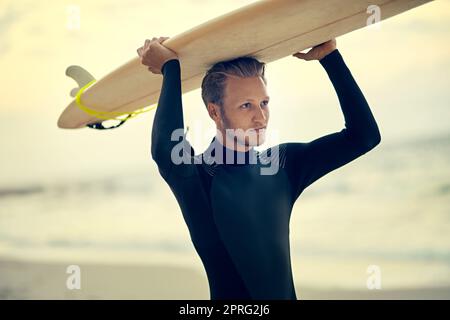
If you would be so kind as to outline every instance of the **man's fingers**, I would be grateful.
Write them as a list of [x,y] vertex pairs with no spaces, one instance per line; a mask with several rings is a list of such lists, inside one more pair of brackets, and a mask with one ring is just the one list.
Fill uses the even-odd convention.
[[308,56],[307,53],[298,52],[293,55],[293,56],[297,57],[301,59],[307,59]]
[[145,43],[143,47],[144,50],[148,49],[149,45],[153,42],[157,41],[157,42],[161,43],[166,40],[170,38],[168,37],[162,37],[156,38],[158,37],[153,37],[152,40],[148,39],[145,40]]
[[307,53],[298,52],[293,55],[299,58],[307,61],[315,59],[314,58],[313,53],[314,55],[314,49],[310,49]]
[[161,43],[170,38],[168,37],[159,37],[158,42]]

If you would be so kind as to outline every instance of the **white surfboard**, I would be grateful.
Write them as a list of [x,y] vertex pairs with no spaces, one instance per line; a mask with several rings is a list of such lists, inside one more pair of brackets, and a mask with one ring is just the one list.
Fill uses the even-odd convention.
[[[245,6],[216,18],[166,40],[163,44],[178,54],[181,66],[182,88],[183,93],[199,88],[204,74],[214,63],[246,55],[251,55],[266,63],[282,58],[324,42],[330,39],[364,27],[380,18],[384,20],[428,2],[431,0],[264,0]],[[135,57],[91,85],[78,96],[82,106],[98,111],[130,113],[138,109],[154,105],[158,102],[162,81],[162,75],[153,74],[141,63],[137,52]],[[71,129],[84,127],[89,124],[103,121],[83,110],[74,98],[63,111],[57,122],[58,127]],[[71,66],[65,72],[79,83],[79,87],[72,90],[72,96],[76,95],[81,87],[93,80],[93,76],[78,66]],[[150,36],[165,35],[164,30],[153,30]],[[130,52],[136,52],[136,48],[130,48]]]

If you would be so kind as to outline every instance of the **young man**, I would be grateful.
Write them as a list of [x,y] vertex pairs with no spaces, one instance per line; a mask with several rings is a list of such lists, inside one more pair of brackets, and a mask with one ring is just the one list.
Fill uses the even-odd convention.
[[[307,60],[318,60],[326,71],[336,91],[345,120],[345,128],[340,131],[323,136],[310,142],[284,143],[262,152],[255,151],[253,147],[264,142],[264,132],[269,120],[268,96],[265,85],[264,64],[251,57],[243,57],[215,64],[207,73],[202,83],[202,96],[210,116],[216,124],[217,134],[206,151],[198,156],[184,136],[181,143],[189,149],[183,149],[183,159],[192,161],[178,161],[180,141],[172,141],[172,132],[184,128],[183,119],[180,63],[176,54],[162,45],[167,36],[146,41],[145,45],[137,50],[143,63],[154,73],[163,74],[163,82],[152,130],[151,154],[158,167],[160,173],[176,197],[189,230],[193,244],[203,263],[208,277],[211,299],[297,299],[292,276],[289,241],[289,224],[292,207],[302,191],[319,178],[361,156],[379,144],[381,138],[376,122],[365,99],[338,50],[334,39],[312,48],[308,53],[297,53],[292,56]],[[269,154],[271,160],[278,163],[278,169],[269,174],[262,174],[263,160],[268,160]]]

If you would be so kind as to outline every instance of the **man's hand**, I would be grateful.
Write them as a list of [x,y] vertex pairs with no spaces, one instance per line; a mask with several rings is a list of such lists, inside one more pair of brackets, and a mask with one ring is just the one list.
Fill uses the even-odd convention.
[[141,63],[146,66],[147,66],[149,71],[156,74],[162,74],[161,69],[165,62],[174,59],[179,59],[176,53],[163,45],[162,46],[162,42],[170,38],[168,37],[158,37],[160,38],[153,37],[152,40],[146,39],[144,46],[137,49],[137,53],[141,59]]
[[306,53],[298,52],[292,55],[300,59],[307,60],[305,61],[316,60],[320,60],[333,51],[337,48],[336,45],[336,40],[334,37],[333,39],[313,47]]

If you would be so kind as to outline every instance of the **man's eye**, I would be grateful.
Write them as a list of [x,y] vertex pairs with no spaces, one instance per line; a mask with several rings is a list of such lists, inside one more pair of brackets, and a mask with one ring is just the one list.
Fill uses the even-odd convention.
[[[251,106],[251,103],[246,103],[242,105],[241,104],[241,108],[247,109],[248,108]],[[268,100],[264,100],[262,104],[266,106],[267,106],[269,102]]]

